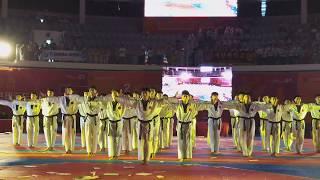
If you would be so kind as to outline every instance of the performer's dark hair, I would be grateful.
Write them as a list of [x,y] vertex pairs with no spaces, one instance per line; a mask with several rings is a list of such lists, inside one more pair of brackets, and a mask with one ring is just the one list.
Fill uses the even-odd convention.
[[190,95],[190,94],[187,90],[183,90],[182,93],[182,95]]
[[141,92],[148,92],[149,90],[149,88],[142,88]]
[[90,86],[89,90],[90,89],[94,89],[97,90],[96,86]]
[[53,89],[49,88],[46,90],[49,91],[53,92]]
[[163,97],[168,97],[168,95],[167,94],[163,94]]
[[212,91],[211,96],[218,96],[219,95],[218,92],[213,92]]
[[29,94],[33,94],[36,95],[38,94],[34,91],[33,91]]

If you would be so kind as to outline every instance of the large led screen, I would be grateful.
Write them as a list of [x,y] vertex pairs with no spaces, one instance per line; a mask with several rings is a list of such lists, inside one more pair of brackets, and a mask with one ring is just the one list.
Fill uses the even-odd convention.
[[145,0],[145,17],[233,17],[237,16],[237,0]]
[[163,72],[162,85],[162,91],[170,97],[175,96],[177,92],[180,96],[183,90],[187,90],[193,95],[195,99],[206,101],[210,101],[210,97],[212,92],[219,92],[219,99],[223,101],[232,100],[232,67],[215,67],[205,66],[203,67],[165,67]]

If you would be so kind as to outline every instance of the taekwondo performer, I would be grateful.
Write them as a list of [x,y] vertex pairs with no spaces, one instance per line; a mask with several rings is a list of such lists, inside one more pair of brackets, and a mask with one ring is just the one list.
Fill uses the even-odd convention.
[[290,100],[285,100],[284,102],[284,106],[282,116],[282,137],[286,151],[290,152],[291,151],[291,147],[293,142],[293,131],[292,127],[293,121],[293,114],[290,109],[292,109],[293,104],[292,104]]
[[27,120],[27,125],[26,130],[27,128],[27,133],[28,147],[31,148],[35,146],[37,146],[38,141],[39,129],[39,116],[41,108],[41,102],[38,98],[35,92],[32,92],[30,96],[30,100],[28,100],[26,104]]
[[[193,115],[192,119],[191,130],[191,136],[192,148],[195,149],[196,147],[196,128],[197,118],[198,112],[195,112]],[[190,99],[193,100],[194,100],[194,96],[192,95],[190,95]],[[208,144],[210,143],[209,141]]]
[[[263,151],[269,151],[268,147],[269,147],[267,143],[266,144],[267,132],[266,132],[268,120],[267,116],[267,112],[263,111],[259,111],[258,114],[259,114],[260,124],[260,133],[262,148]],[[262,102],[266,104],[270,103],[270,98],[269,96],[265,96],[262,98]]]
[[174,109],[175,107],[176,111],[176,114],[178,122],[176,129],[177,129],[178,141],[178,159],[183,162],[184,161],[192,158],[192,148],[191,133],[192,129],[191,124],[192,126],[192,119],[196,116],[194,115],[200,111],[205,110],[206,106],[202,104],[192,101],[191,96],[188,91],[184,90],[183,92],[182,90],[182,98],[181,102],[173,103],[171,103]]
[[47,148],[48,151],[52,151],[55,144],[57,132],[57,118],[59,111],[59,105],[56,99],[56,97],[54,97],[54,92],[52,89],[48,89],[47,92],[47,97],[42,98],[41,101],[41,106],[43,118],[43,128],[45,136]]
[[85,127],[86,117],[87,116],[84,110],[85,106],[84,108],[85,102],[89,101],[88,100],[88,92],[84,92],[84,102],[78,105],[78,108],[80,116],[80,122],[81,138],[81,146],[82,148],[86,148],[86,131]]
[[272,109],[270,109],[267,111],[267,115],[268,119],[266,131],[266,143],[269,148],[268,148],[270,153],[271,151],[271,156],[277,156],[278,153],[279,155],[280,149],[280,145],[281,127],[281,123],[284,106],[279,104],[278,103],[278,98],[276,97],[270,97],[270,102],[272,105]]
[[[133,116],[134,114],[133,118],[134,117],[132,121],[133,121],[132,132],[132,146],[133,150],[136,150],[138,147],[138,131],[137,133],[138,120],[136,110],[131,108],[133,111]],[[140,97],[138,93],[134,92],[132,95],[132,98],[138,100],[136,99],[140,99]],[[130,108],[129,106],[128,108]]]
[[118,100],[119,92],[115,91],[117,90],[112,90],[111,95],[111,100],[109,96],[108,97],[107,95],[105,100],[107,104],[106,105],[107,114],[109,121],[108,143],[108,155],[111,160],[113,159],[117,159],[120,155],[122,142],[121,143],[122,137],[122,133],[123,125],[122,118],[125,112],[126,107],[122,105]]
[[252,155],[253,147],[255,132],[255,122],[254,118],[255,114],[259,111],[265,111],[268,109],[272,108],[270,104],[263,104],[252,102],[251,101],[251,96],[247,94],[243,96],[243,103],[234,103],[233,105],[229,105],[228,109],[235,109],[239,111],[239,118],[240,136],[239,136],[242,152],[244,157],[249,157]]
[[309,111],[311,112],[312,120],[312,137],[315,150],[316,153],[320,153],[320,96],[316,96],[315,101],[317,102],[309,104]]
[[[232,132],[233,142],[235,146],[235,148],[239,151],[241,151],[239,140],[239,138],[238,117],[239,112],[238,111],[234,109],[230,109],[229,111],[231,120]],[[234,97],[234,101],[238,102],[239,104],[239,99],[237,95]]]
[[153,139],[153,121],[154,117],[158,110],[158,106],[160,106],[164,102],[160,100],[150,99],[150,93],[147,89],[143,89],[141,92],[141,99],[136,100],[126,96],[122,96],[118,97],[119,102],[124,105],[135,109],[138,119],[138,124],[137,128],[138,136],[138,160],[142,160],[144,165],[145,164],[149,161],[152,151]]
[[[128,107],[127,107],[125,112],[122,118],[123,124],[122,141],[122,150],[125,151],[126,154],[133,150],[133,142],[134,141],[133,136],[133,131],[135,123],[134,121],[136,120],[135,109]],[[123,95],[129,96],[128,92]]]
[[[173,117],[175,113],[175,109],[171,109],[173,108],[169,105],[165,105],[161,110],[160,115],[161,122],[160,129],[160,146],[162,149],[169,148],[170,144],[170,138],[171,132],[170,134],[171,126],[171,122],[173,122]],[[168,95],[164,94],[163,97],[164,100],[168,100]]]
[[85,115],[86,113],[85,122],[86,142],[86,147],[88,155],[91,156],[96,153],[97,149],[97,140],[98,132],[97,130],[99,126],[99,123],[98,114],[101,108],[101,103],[95,97],[94,99],[94,94],[92,94],[92,91],[89,91],[88,96],[88,101],[85,101],[81,103],[81,107],[83,108]]
[[63,123],[64,137],[63,135],[64,141],[64,145],[66,153],[67,154],[71,154],[74,149],[75,145],[76,127],[76,114],[78,111],[78,105],[83,101],[83,97],[81,97],[78,95],[73,94],[73,92],[72,88],[66,87],[68,88],[65,88],[64,96],[56,98],[56,102],[59,103],[59,106],[61,110]]
[[[98,142],[100,149],[101,152],[106,152],[108,147],[108,139],[109,121],[107,113],[107,106],[108,102],[106,101],[100,100],[101,105],[100,110],[98,114],[99,120],[100,120],[99,127],[98,138]],[[107,95],[103,94],[98,98],[100,99],[106,96]]]
[[293,113],[293,134],[295,141],[295,147],[297,154],[301,154],[303,150],[304,137],[305,131],[305,122],[304,120],[309,108],[307,104],[302,104],[301,102],[301,98],[300,96],[296,96],[294,99],[294,101],[295,105],[293,106],[291,110]]
[[6,106],[10,108],[11,109],[13,114],[12,119],[12,131],[13,145],[18,146],[20,146],[22,141],[23,127],[24,121],[24,117],[23,117],[26,110],[25,105],[26,107],[26,103],[21,95],[16,95],[16,99],[12,101],[2,100],[0,100],[0,105]]
[[220,134],[222,122],[221,118],[223,111],[228,105],[229,104],[233,103],[231,102],[221,102],[218,97],[219,94],[217,92],[213,92],[211,95],[211,102],[205,104],[205,108],[208,112],[208,133],[210,145],[211,153],[214,154],[219,154]]
[[[160,125],[160,115],[159,117],[162,107],[163,106],[157,106],[157,107],[154,112],[155,113],[153,119],[153,129],[152,134],[153,132],[152,138],[153,136],[153,142],[152,149],[151,158],[155,158],[156,153],[159,151],[160,139],[159,141]],[[161,97],[160,96],[155,90],[156,89],[151,89],[149,90],[150,94],[150,99],[153,100],[157,100]]]

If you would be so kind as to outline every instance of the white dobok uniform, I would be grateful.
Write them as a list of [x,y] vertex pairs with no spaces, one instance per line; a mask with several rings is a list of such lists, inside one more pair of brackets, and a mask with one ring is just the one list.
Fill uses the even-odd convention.
[[47,97],[42,99],[41,100],[41,106],[43,118],[43,126],[46,142],[48,148],[52,148],[55,146],[57,131],[57,119],[59,111],[59,105],[57,102],[56,97]]
[[293,135],[295,142],[295,148],[297,153],[301,153],[303,151],[303,147],[305,131],[305,122],[304,120],[307,113],[309,109],[307,104],[304,104],[300,106],[296,105],[292,106],[293,120],[293,125],[292,127],[293,131]]
[[0,105],[6,106],[10,108],[11,109],[13,114],[12,119],[12,126],[13,144],[16,145],[21,145],[22,141],[23,127],[24,121],[24,117],[23,117],[26,110],[25,105],[26,107],[26,102],[24,101],[20,101],[16,100],[10,101],[4,100],[0,100]]
[[27,125],[26,127],[27,131],[27,135],[28,145],[29,147],[36,146],[37,146],[38,141],[39,129],[39,116],[41,108],[41,102],[38,100],[31,100],[26,103],[27,120]]

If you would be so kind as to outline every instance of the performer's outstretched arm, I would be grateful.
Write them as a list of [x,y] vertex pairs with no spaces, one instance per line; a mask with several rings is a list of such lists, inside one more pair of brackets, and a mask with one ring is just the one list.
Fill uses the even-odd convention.
[[239,110],[241,109],[240,104],[238,101],[223,101],[222,103],[221,101],[223,109],[227,110],[231,110],[232,109],[240,111]]
[[5,100],[0,100],[0,105],[6,106],[12,108],[13,104],[11,101]]
[[258,111],[265,111],[265,112],[271,109],[272,109],[272,105],[270,104],[257,104],[257,107]]
[[206,101],[201,101],[203,102],[199,101],[201,102],[193,102],[197,105],[196,106],[197,111],[208,111],[208,110],[212,105],[210,102]]
[[137,104],[137,100],[131,99],[128,97],[122,95],[117,97],[116,98],[116,99],[119,103],[124,105],[125,106],[132,107],[130,108],[135,108]]

